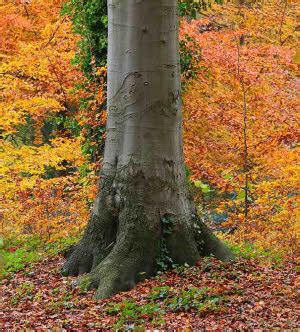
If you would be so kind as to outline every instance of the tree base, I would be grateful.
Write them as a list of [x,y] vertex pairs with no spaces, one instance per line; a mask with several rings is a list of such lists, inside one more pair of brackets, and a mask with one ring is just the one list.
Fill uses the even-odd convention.
[[[172,215],[164,216],[165,220],[159,220],[156,225],[141,207],[137,207],[133,210],[123,212],[119,219],[118,232],[114,234],[110,230],[111,236],[105,238],[113,241],[108,244],[103,242],[104,237],[98,238],[92,237],[90,232],[86,231],[85,235],[81,241],[71,249],[61,273],[66,276],[72,275],[76,276],[89,273],[83,280],[88,281],[88,289],[97,288],[95,298],[100,299],[112,296],[121,291],[127,291],[134,287],[138,282],[154,275],[159,269],[158,263],[160,259],[165,260],[165,266],[174,264],[181,265],[185,264],[194,265],[201,256],[213,256],[223,261],[235,260],[230,250],[196,217],[193,218],[193,228],[192,233],[185,223],[172,219]],[[90,229],[95,220],[90,223]]]
[[131,163],[123,168],[103,169],[101,179],[101,191],[95,203],[91,219],[81,241],[71,250],[61,273],[66,276],[71,275],[75,276],[89,273],[89,288],[97,288],[96,299],[105,298],[113,295],[121,291],[127,291],[142,279],[154,275],[158,269],[157,261],[163,259],[169,265],[182,265],[186,264],[193,265],[198,261],[200,257],[212,255],[217,258],[224,261],[232,260],[234,257],[227,247],[215,237],[212,233],[196,215],[195,209],[184,184],[183,180],[175,182],[173,170],[165,176],[155,176],[155,169],[143,168],[139,164]]

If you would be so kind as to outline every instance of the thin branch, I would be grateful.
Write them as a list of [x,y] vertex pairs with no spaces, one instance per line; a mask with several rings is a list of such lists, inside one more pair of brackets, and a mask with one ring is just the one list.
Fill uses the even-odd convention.
[[65,21],[66,20],[66,16],[65,16],[60,23],[59,25],[58,23],[58,25],[51,35],[49,39],[45,45],[41,46],[41,48],[46,48],[51,42],[54,38],[60,27]]
[[23,5],[25,12],[26,16],[29,18],[30,17],[27,7],[26,3],[24,1]]
[[63,95],[64,99],[64,104],[67,109],[67,96],[65,90],[63,86],[63,84],[60,79],[57,73],[55,68],[52,63],[50,58],[49,57],[48,55],[47,58],[52,69],[55,76],[60,87],[60,89]]
[[284,6],[281,19],[280,23],[279,32],[278,31],[279,36],[279,40],[281,47],[283,44],[286,40],[282,41],[282,35],[283,31],[282,31],[285,18],[288,4],[288,0],[285,0],[284,5]]

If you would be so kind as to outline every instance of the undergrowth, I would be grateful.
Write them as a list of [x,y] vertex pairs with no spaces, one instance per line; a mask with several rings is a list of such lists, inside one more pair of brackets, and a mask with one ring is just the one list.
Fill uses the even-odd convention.
[[42,240],[36,236],[24,236],[20,239],[10,238],[0,238],[0,279],[8,276],[13,273],[17,272],[21,270],[26,266],[38,261],[46,257],[54,256],[62,252],[71,245],[78,241],[78,236],[67,237],[56,241],[47,243]]
[[199,288],[191,287],[183,290],[179,290],[173,287],[167,286],[162,286],[158,287],[154,287],[148,295],[147,300],[148,303],[142,306],[137,303],[132,299],[127,299],[121,302],[111,302],[107,304],[106,312],[110,315],[119,315],[113,327],[117,330],[126,326],[127,329],[136,329],[143,328],[146,319],[151,321],[152,325],[157,327],[165,324],[163,316],[168,313],[181,313],[193,311],[201,315],[210,312],[215,312],[221,309],[219,303],[227,299],[214,294],[209,288]]

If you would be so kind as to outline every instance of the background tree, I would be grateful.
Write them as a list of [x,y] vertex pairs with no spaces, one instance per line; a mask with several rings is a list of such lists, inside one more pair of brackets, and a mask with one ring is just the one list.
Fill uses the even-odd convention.
[[82,239],[74,248],[63,269],[64,275],[76,275],[89,272],[90,287],[99,287],[96,296],[101,299],[120,291],[132,288],[142,275],[150,276],[155,272],[157,260],[163,260],[168,264],[194,264],[200,256],[212,254],[221,259],[228,260],[234,258],[230,252],[208,229],[197,217],[195,209],[187,191],[182,146],[182,130],[180,104],[180,69],[178,35],[177,1],[136,2],[131,0],[116,1],[110,0],[108,4],[108,32],[108,110],[107,135],[104,159],[101,171],[101,189],[95,203],[91,219]]

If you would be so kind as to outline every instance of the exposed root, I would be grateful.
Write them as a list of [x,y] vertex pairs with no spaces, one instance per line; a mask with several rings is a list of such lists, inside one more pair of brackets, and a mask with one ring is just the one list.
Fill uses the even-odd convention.
[[93,215],[82,239],[79,243],[69,248],[69,249],[65,254],[67,260],[64,265],[61,272],[65,276],[77,276],[83,274],[88,273],[98,265],[109,253],[111,251],[116,238],[117,224],[116,226],[114,217],[107,211],[103,211],[101,217],[94,214]]
[[[62,270],[63,275],[77,275],[89,273],[89,288],[97,288],[96,298],[101,299],[111,296],[121,291],[126,291],[134,287],[138,281],[155,274],[156,260],[159,255],[160,242],[163,235],[159,213],[152,209],[138,205],[125,208],[119,214],[118,232],[115,241],[104,247],[103,240],[99,242],[100,236],[92,237],[88,230],[80,243],[74,247]],[[234,256],[226,246],[210,231],[206,225],[197,218],[193,225],[195,229],[190,229],[191,224],[182,217],[172,221],[172,228],[165,240],[168,252],[174,263],[179,264],[187,263],[192,266],[202,256],[208,256],[212,255],[221,260],[226,261],[234,260]]]
[[[196,263],[201,256],[208,256],[212,255],[221,260],[226,261],[233,260],[234,256],[230,251],[208,228],[199,218],[194,215],[194,210],[184,190],[178,190],[174,187],[170,187],[158,178],[147,179],[141,169],[133,170],[135,165],[131,165],[131,173],[126,171],[123,175],[107,177],[99,198],[95,203],[94,212],[82,240],[66,253],[68,258],[62,270],[63,275],[79,275],[89,273],[88,278],[89,288],[97,288],[96,298],[106,298],[119,292],[131,289],[138,281],[155,273],[162,243],[164,244],[165,252],[172,263],[181,265],[185,263],[192,265]],[[163,195],[165,189],[167,194],[165,199]],[[178,197],[182,197],[179,202]],[[169,229],[165,229],[166,224]]]
[[167,236],[166,241],[169,254],[173,262],[177,264],[181,265],[186,263],[190,265],[194,265],[198,261],[200,257],[194,235],[193,229],[190,229],[188,221],[184,216],[181,216],[176,218],[172,227],[171,233]]
[[80,242],[80,243],[73,247],[72,249],[72,253],[70,254],[61,271],[62,275],[67,276],[77,276],[81,274],[88,273],[91,271],[93,263],[93,248],[91,244],[89,245],[85,245],[84,242]]
[[152,212],[145,213],[143,208],[138,206],[130,210],[124,209],[120,215],[119,232],[116,243],[109,255],[92,271],[90,275],[91,287],[97,288],[96,299],[105,298],[113,295],[121,291],[125,291],[134,287],[137,282],[146,277],[153,275],[155,268],[155,260],[158,254],[159,248],[160,231],[158,227],[158,219],[156,215],[157,222],[148,219],[154,217]]
[[220,240],[216,237],[210,229],[197,217],[194,223],[195,231],[195,236],[197,243],[199,252],[201,256],[213,256],[218,259],[226,262],[235,260],[235,257],[228,247]]

